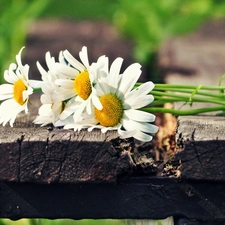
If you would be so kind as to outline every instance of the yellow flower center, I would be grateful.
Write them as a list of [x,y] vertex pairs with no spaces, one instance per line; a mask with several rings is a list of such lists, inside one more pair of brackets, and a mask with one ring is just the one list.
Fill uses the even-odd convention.
[[13,96],[15,100],[18,104],[23,105],[25,101],[23,99],[23,91],[27,90],[27,88],[23,82],[22,79],[18,79],[20,80],[17,80],[14,84]]
[[89,74],[86,70],[82,72],[78,74],[78,75],[74,81],[74,88],[75,92],[79,95],[78,96],[85,100],[89,97],[92,91],[91,84],[89,77]]
[[100,101],[102,104],[103,108],[102,110],[98,110],[97,108],[94,109],[95,115],[96,118],[101,125],[107,127],[112,127],[117,125],[120,121],[123,115],[123,106],[120,99],[118,99],[118,97],[113,94],[107,94],[100,97]]

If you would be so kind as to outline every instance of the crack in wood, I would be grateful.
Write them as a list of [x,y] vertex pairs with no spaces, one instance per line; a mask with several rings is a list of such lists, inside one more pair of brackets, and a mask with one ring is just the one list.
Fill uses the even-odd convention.
[[18,147],[18,167],[17,171],[18,175],[17,176],[18,182],[20,182],[20,178],[21,174],[20,175],[21,171],[21,161],[22,147],[22,143],[25,137],[25,134],[22,134],[20,138],[17,139]]
[[68,140],[67,147],[65,147],[65,153],[63,158],[60,164],[58,174],[58,179],[56,179],[57,184],[58,183],[61,177],[61,171],[65,163],[67,157],[69,145],[69,143],[71,139],[71,135],[70,133]]

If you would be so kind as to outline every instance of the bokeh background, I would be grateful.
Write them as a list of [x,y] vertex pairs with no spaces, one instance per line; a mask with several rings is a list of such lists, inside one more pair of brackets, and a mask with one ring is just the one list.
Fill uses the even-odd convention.
[[24,62],[31,66],[31,77],[38,77],[38,72],[36,68],[36,61],[44,62],[45,52],[50,51],[56,58],[61,50],[67,49],[76,57],[82,46],[87,45],[89,52],[90,61],[95,60],[102,54],[109,56],[111,61],[119,56],[125,58],[124,63],[125,68],[132,62],[137,61],[143,65],[144,80],[152,78],[157,81],[161,81],[159,72],[157,69],[157,53],[161,45],[169,39],[179,35],[184,35],[194,30],[203,24],[210,20],[219,20],[224,18],[225,14],[225,2],[221,0],[141,0],[137,1],[121,0],[68,0],[64,2],[57,0],[0,0],[0,81],[4,82],[2,73],[8,68],[10,62],[15,62],[15,56],[22,46],[26,46],[24,57]]

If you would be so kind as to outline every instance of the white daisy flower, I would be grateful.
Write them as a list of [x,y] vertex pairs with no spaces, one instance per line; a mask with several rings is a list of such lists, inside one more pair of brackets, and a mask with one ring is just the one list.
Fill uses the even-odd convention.
[[44,126],[48,124],[52,124],[56,127],[60,127],[64,126],[69,123],[72,123],[73,121],[73,116],[71,115],[67,117],[63,120],[60,120],[60,115],[64,109],[66,107],[62,104],[64,104],[64,102],[57,102],[53,104],[44,104],[39,108],[38,113],[39,114],[33,122],[36,124],[41,124],[41,126]]
[[[66,62],[68,62],[68,66],[63,63],[57,64],[57,69],[60,74],[64,75],[64,78],[58,79],[56,80],[56,84],[60,87],[58,92],[54,96],[54,101],[62,101],[67,100],[71,98],[75,98],[75,104],[79,106],[74,113],[74,117],[75,121],[78,121],[80,116],[86,109],[88,114],[92,114],[93,105],[100,110],[103,108],[96,94],[95,85],[97,81],[97,75],[99,75],[98,70],[106,68],[104,62],[107,62],[107,58],[105,56],[101,56],[96,63],[90,65],[88,59],[87,48],[83,47],[79,54],[82,64],[77,60],[66,50],[62,52],[62,54]],[[64,117],[64,115],[61,116]]]
[[117,58],[112,64],[108,73],[108,76],[102,79],[98,84],[96,88],[99,99],[103,107],[103,109],[94,108],[94,116],[97,124],[87,129],[90,131],[96,128],[100,128],[102,132],[106,132],[108,130],[117,130],[121,138],[133,137],[138,140],[146,142],[151,140],[152,138],[151,134],[158,132],[158,127],[149,123],[154,122],[155,118],[153,114],[139,110],[152,102],[154,99],[154,97],[148,93],[154,88],[154,84],[151,82],[147,82],[135,89],[134,86],[141,75],[140,64],[136,63],[131,65],[120,75],[120,71],[123,59]]
[[17,64],[14,63],[10,64],[9,69],[4,72],[4,79],[9,83],[0,85],[0,101],[3,101],[0,106],[0,124],[6,125],[9,121],[11,128],[18,114],[23,111],[28,112],[27,104],[30,96],[33,92],[33,87],[38,87],[42,84],[37,81],[33,81],[28,79],[29,65],[22,65],[21,58],[21,54],[24,47],[23,47],[16,56],[16,60]]
[[[72,101],[71,100],[67,102],[63,101],[55,101],[54,96],[58,91],[59,90],[59,86],[55,84],[56,79],[63,77],[63,75],[59,74],[57,70],[55,64],[56,66],[55,58],[51,56],[49,52],[47,52],[46,55],[46,62],[48,69],[48,71],[44,70],[42,66],[41,66],[39,62],[37,62],[37,66],[42,76],[43,83],[42,87],[42,91],[43,93],[40,98],[42,105],[39,109],[39,114],[35,120],[34,121],[35,124],[42,124],[42,126],[52,123],[55,126],[62,126],[72,120],[72,116],[70,120],[68,120],[68,117],[73,113],[74,107],[69,107],[70,111],[69,113],[68,106],[70,106]],[[61,114],[65,109],[67,113],[66,115],[68,116],[64,116],[64,121],[61,120],[60,117]]]

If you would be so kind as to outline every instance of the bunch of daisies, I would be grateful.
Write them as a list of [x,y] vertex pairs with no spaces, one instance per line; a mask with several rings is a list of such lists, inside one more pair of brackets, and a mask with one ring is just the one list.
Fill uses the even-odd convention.
[[155,116],[149,112],[144,111],[141,109],[152,103],[155,98],[150,93],[155,85],[150,81],[137,86],[137,82],[141,74],[141,66],[137,63],[130,65],[124,72],[120,72],[123,58],[116,58],[109,67],[109,58],[105,56],[99,57],[96,62],[90,64],[88,58],[87,48],[83,47],[79,54],[79,60],[74,58],[67,50],[60,52],[58,61],[47,52],[46,55],[47,72],[37,61],[37,66],[41,74],[42,80],[40,81],[31,80],[28,78],[29,66],[22,64],[21,59],[22,48],[16,57],[17,64],[12,63],[9,68],[4,74],[4,79],[9,83],[0,85],[0,101],[2,101],[0,108],[0,124],[6,125],[8,121],[12,127],[18,114],[23,111],[28,112],[28,108],[29,96],[36,90],[41,89],[42,93],[40,100],[42,104],[38,111],[38,115],[33,123],[43,125],[52,124],[56,127],[62,127],[65,129],[72,129],[77,132],[84,128],[91,132],[94,129],[100,129],[103,133],[109,130],[116,130],[121,138],[126,138],[133,137],[138,140],[146,142],[152,140],[152,135],[158,131],[158,127],[152,124],[155,120]]

